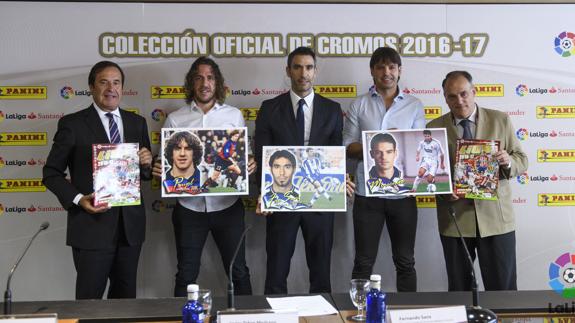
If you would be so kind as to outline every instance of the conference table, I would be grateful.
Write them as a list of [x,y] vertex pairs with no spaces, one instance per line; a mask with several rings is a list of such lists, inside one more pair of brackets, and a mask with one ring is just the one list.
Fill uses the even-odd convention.
[[[186,298],[156,298],[152,299],[128,299],[55,301],[13,302],[13,314],[32,314],[57,313],[61,323],[86,322],[181,322],[181,309],[185,302]],[[575,317],[575,313],[549,313],[557,306],[562,306],[569,311],[574,310],[571,302],[552,291],[491,291],[478,293],[480,305],[493,311],[501,318],[510,317],[567,315]],[[420,292],[414,293],[406,292],[404,293],[387,293],[387,303],[389,308],[410,308],[453,305],[471,305],[472,299],[470,292]],[[349,322],[349,317],[356,312],[348,293],[333,293],[331,294],[320,294],[338,310],[339,314],[319,316],[300,317],[300,323],[340,323]],[[270,309],[266,296],[260,295],[235,297],[235,309]],[[216,314],[218,310],[226,309],[227,301],[226,297],[214,297],[212,305],[212,316]]]

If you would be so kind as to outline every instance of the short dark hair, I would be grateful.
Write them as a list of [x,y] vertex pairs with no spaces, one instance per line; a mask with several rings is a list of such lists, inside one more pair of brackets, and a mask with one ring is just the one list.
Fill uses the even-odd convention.
[[445,89],[445,84],[446,84],[448,80],[459,77],[463,77],[471,84],[473,84],[473,79],[470,73],[466,71],[462,70],[455,70],[457,71],[452,71],[447,74],[442,82],[442,89]]
[[269,160],[269,166],[272,167],[275,160],[281,158],[285,158],[289,160],[293,167],[296,167],[296,159],[294,155],[290,152],[287,150],[279,150],[274,152],[271,156]]
[[396,148],[396,141],[394,137],[389,133],[378,133],[371,139],[370,144],[370,148],[371,150],[375,149],[376,145],[382,142],[385,142],[393,144],[394,151]]
[[370,61],[370,68],[373,68],[377,64],[382,62],[385,63],[391,63],[396,64],[401,67],[402,65],[401,58],[398,52],[394,49],[390,47],[378,47],[372,54]]
[[215,98],[218,103],[223,104],[226,98],[225,81],[223,76],[218,66],[215,61],[210,58],[202,56],[197,58],[191,66],[187,74],[186,74],[184,86],[186,103],[189,104],[194,100],[194,77],[197,75],[200,65],[206,65],[210,66],[215,77],[216,88],[215,89]]
[[288,55],[287,64],[288,67],[291,67],[293,60],[296,55],[310,56],[312,57],[314,61],[314,66],[316,62],[316,57],[315,53],[311,48],[307,47],[299,47],[294,50]]
[[423,135],[431,135],[431,131],[427,129],[423,130]]
[[120,66],[116,63],[109,61],[100,61],[93,66],[89,72],[88,81],[89,86],[94,86],[97,74],[101,72],[104,68],[112,67],[116,68],[120,71],[122,79],[122,86],[124,85],[125,77],[124,73]]
[[203,147],[201,141],[198,136],[188,131],[183,131],[172,134],[166,143],[166,146],[164,150],[164,156],[170,165],[173,166],[173,152],[176,147],[178,147],[179,143],[183,140],[187,143],[188,146],[192,148],[193,163],[195,168],[199,164],[200,164],[203,153]]

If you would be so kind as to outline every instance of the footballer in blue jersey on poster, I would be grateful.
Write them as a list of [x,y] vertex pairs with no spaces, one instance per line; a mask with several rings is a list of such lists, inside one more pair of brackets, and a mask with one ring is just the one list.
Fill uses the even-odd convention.
[[334,146],[264,146],[263,152],[262,193],[262,211],[345,211],[347,202],[345,194],[345,148]]
[[262,198],[265,208],[272,210],[297,210],[309,208],[310,206],[300,202],[300,192],[299,187],[294,186],[293,179],[297,166],[296,158],[292,153],[287,150],[278,150],[273,153],[269,159],[269,166],[271,170],[272,178],[272,183],[266,186],[264,194]]
[[323,186],[321,182],[321,171],[324,167],[323,163],[320,157],[319,153],[316,153],[313,148],[307,148],[305,156],[303,160],[301,168],[304,175],[304,179],[310,182],[314,187],[315,191],[310,201],[310,205],[314,205],[317,200],[321,196],[325,197],[329,201],[333,200],[327,191]]

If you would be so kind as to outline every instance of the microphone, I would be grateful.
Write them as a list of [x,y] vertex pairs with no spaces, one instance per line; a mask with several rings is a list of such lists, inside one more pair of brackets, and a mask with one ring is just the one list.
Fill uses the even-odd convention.
[[41,231],[46,230],[49,226],[49,222],[43,222],[37,231],[28,242],[23,252],[20,256],[17,261],[11,269],[7,279],[6,290],[4,294],[4,315],[12,314],[12,306],[11,308],[12,294],[10,288],[10,284],[12,276],[19,264],[31,245],[34,240]]
[[229,276],[228,287],[227,291],[228,295],[228,310],[234,310],[234,292],[233,277],[233,273],[232,268],[235,261],[236,257],[248,231],[251,229],[251,225],[248,225],[244,230],[239,240],[239,242],[236,248],[230,263],[229,266],[229,272],[228,270]]
[[463,248],[467,257],[468,264],[469,264],[471,269],[472,283],[472,307],[466,307],[467,317],[468,323],[497,323],[497,315],[493,312],[491,310],[482,308],[478,303],[478,285],[475,273],[473,262],[467,245],[458,225],[455,214],[452,204],[448,206],[449,212],[457,230],[460,239],[463,245]]

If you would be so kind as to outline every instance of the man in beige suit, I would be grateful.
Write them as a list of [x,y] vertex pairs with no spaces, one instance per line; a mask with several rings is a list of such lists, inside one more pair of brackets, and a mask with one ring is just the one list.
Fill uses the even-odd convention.
[[442,84],[445,100],[451,111],[426,125],[430,128],[446,128],[447,132],[451,170],[453,172],[456,143],[457,138],[474,139],[495,139],[500,141],[500,150],[496,155],[499,166],[499,175],[498,200],[475,200],[462,198],[455,195],[438,196],[437,202],[438,224],[446,264],[450,291],[471,289],[471,279],[470,268],[466,264],[466,257],[450,213],[451,206],[474,261],[478,257],[485,290],[517,290],[516,277],[515,224],[509,179],[513,178],[527,170],[527,156],[522,150],[509,117],[503,112],[479,107],[475,102],[475,91],[470,73],[463,71],[454,71],[447,74]]

